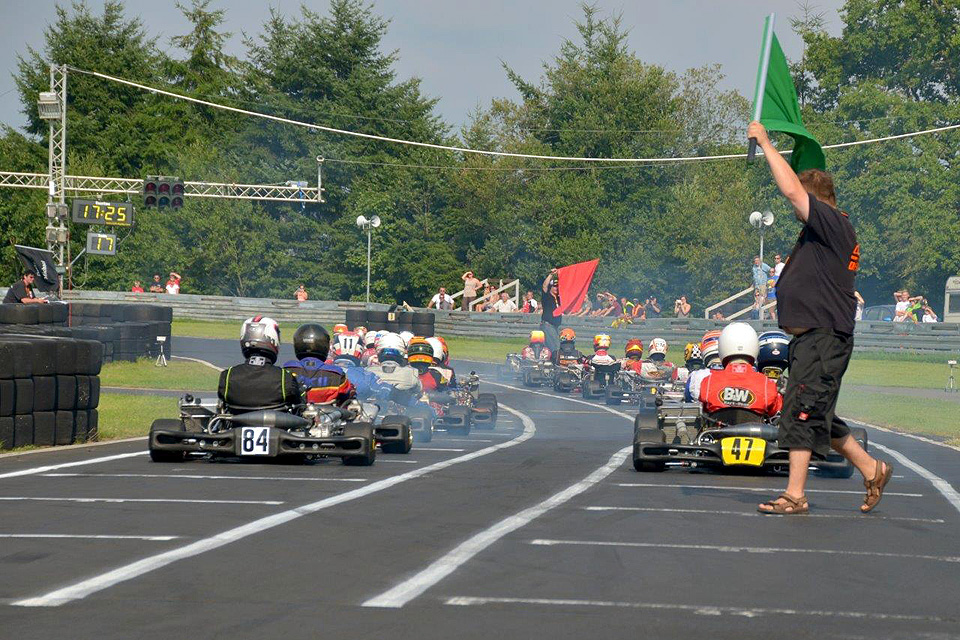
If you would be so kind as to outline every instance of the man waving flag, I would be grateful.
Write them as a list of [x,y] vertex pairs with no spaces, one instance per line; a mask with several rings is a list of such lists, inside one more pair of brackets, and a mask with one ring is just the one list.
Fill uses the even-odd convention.
[[[775,15],[771,14],[766,20],[753,105],[753,119],[762,123],[766,129],[786,133],[796,141],[790,160],[791,167],[798,173],[807,169],[825,170],[825,158],[819,142],[804,127],[794,83],[785,56],[774,32]],[[756,146],[756,139],[750,138],[748,160],[752,162]]]

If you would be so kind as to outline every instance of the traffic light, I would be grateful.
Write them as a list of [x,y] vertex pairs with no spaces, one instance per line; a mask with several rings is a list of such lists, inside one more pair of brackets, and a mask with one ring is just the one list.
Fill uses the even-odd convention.
[[150,175],[145,177],[143,189],[144,203],[145,208],[156,207],[160,209],[169,208],[176,210],[182,208],[184,201],[184,181],[178,177]]

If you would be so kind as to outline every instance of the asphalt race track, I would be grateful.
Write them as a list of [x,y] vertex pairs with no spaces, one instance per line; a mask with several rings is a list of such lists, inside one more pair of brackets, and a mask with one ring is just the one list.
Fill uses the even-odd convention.
[[[143,440],[0,457],[0,639],[42,638],[479,638],[753,638],[960,638],[960,450],[870,428],[871,448],[898,467],[881,505],[870,515],[860,515],[861,479],[810,479],[811,516],[773,517],[756,514],[756,504],[781,492],[785,478],[672,470],[658,474],[635,473],[629,459],[634,409],[608,407],[554,394],[485,383],[503,406],[497,429],[455,438],[441,435],[404,456],[381,454],[373,468],[346,467],[332,460],[311,465],[194,461],[171,465],[150,463]],[[238,360],[237,342],[175,338],[174,352],[225,366]],[[459,363],[458,372],[493,373],[490,365]]]

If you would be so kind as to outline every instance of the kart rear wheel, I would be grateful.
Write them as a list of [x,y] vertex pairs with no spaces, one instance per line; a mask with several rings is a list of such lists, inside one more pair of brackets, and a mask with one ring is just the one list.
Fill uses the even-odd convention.
[[471,428],[471,413],[469,408],[460,406],[454,406],[447,409],[446,414],[447,418],[455,416],[459,417],[462,422],[462,426],[457,426],[447,427],[447,433],[454,435],[460,435],[464,436],[469,435]]
[[186,454],[182,451],[155,450],[152,446],[153,439],[152,432],[156,430],[171,431],[185,431],[182,422],[178,419],[156,419],[151,426],[151,434],[148,440],[150,457],[153,462],[168,463],[183,462]]
[[495,429],[498,416],[498,402],[495,394],[487,393],[480,393],[476,404],[476,408],[489,410],[491,417],[490,421],[485,423],[477,423],[477,429],[487,429],[491,430]]
[[[654,427],[635,427],[633,457],[633,465],[635,470],[639,472],[661,472],[665,470],[665,462],[644,460],[639,454],[639,447],[641,443],[661,444],[665,443],[665,435],[663,431]],[[635,424],[639,424],[639,415],[636,419]]]
[[385,416],[380,425],[397,428],[400,433],[401,440],[397,441],[386,442],[381,445],[381,449],[384,453],[395,454],[408,454],[412,448],[413,438],[410,419],[405,416]]
[[621,397],[611,389],[607,389],[605,396],[605,405],[621,405]]
[[376,444],[373,425],[366,423],[355,423],[344,426],[344,436],[351,437],[361,436],[367,440],[368,446],[367,453],[363,455],[349,456],[343,458],[343,464],[350,466],[369,466],[373,465],[376,459]]

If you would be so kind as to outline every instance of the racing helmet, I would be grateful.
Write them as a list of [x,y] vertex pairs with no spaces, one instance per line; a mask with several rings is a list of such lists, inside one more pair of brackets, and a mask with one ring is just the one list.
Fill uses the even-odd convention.
[[438,337],[430,337],[425,339],[427,343],[431,346],[434,364],[441,364],[444,360],[444,345]]
[[295,332],[293,336],[293,345],[296,356],[299,359],[310,357],[322,360],[326,360],[330,349],[330,336],[322,325],[314,323],[308,323],[300,326]]
[[271,364],[275,363],[278,357],[280,342],[280,330],[276,320],[258,315],[244,321],[241,331],[241,350],[244,357],[248,359],[255,356],[262,356]]
[[788,352],[789,338],[783,331],[770,331],[762,334],[758,337],[759,349],[756,361],[757,369],[768,377],[778,379],[789,366]]
[[530,344],[534,344],[538,343],[541,344],[545,343],[545,333],[541,330],[532,330],[529,337]]
[[650,341],[648,347],[649,359],[655,361],[661,361],[665,360],[668,348],[668,346],[665,340],[661,338],[655,338]]
[[377,336],[377,331],[368,331],[363,338],[364,346],[368,349],[374,349],[376,344]]
[[631,339],[627,341],[625,348],[625,356],[628,358],[637,360],[642,359],[643,353],[643,342],[639,339]]
[[[348,340],[339,339],[334,346],[331,353],[334,364],[343,361],[353,365],[359,365],[361,356],[363,352],[363,347],[358,337],[358,339]],[[341,337],[348,335],[356,336],[350,332],[344,332]]]
[[575,331],[571,328],[567,327],[560,331],[559,338],[561,342],[573,342],[576,340],[576,336]]
[[399,335],[389,332],[377,339],[377,356],[380,363],[388,361],[393,361],[402,365],[406,363],[406,358],[407,354],[405,345]]
[[435,336],[441,345],[442,348],[443,358],[442,362],[445,366],[449,364],[449,358],[450,358],[448,345],[445,340],[442,336]]
[[352,330],[360,336],[361,340],[363,340],[368,332],[367,326],[359,325]]
[[338,323],[333,326],[332,330],[332,334],[335,336],[339,334],[348,330],[347,325],[342,323]]
[[413,337],[410,341],[407,348],[407,359],[409,364],[415,368],[418,372],[423,373],[434,363],[434,348],[426,338],[420,337]]
[[413,332],[407,331],[403,331],[399,333],[399,334],[405,345],[409,346],[410,341],[414,336]]
[[734,322],[727,325],[722,331],[718,341],[719,356],[724,366],[730,358],[738,357],[745,358],[755,364],[759,350],[759,343],[757,333],[749,324],[741,322]]
[[609,349],[612,341],[610,335],[606,334],[598,334],[594,336],[593,346],[595,351],[603,349]]
[[718,341],[721,331],[719,330],[710,330],[705,333],[701,340],[700,345],[701,352],[705,358],[706,352],[706,347],[712,343],[716,343]]
[[685,364],[688,370],[692,371],[703,368],[703,358],[700,346],[698,343],[689,343],[685,349]]
[[709,343],[702,350],[703,363],[706,368],[718,368],[720,364],[719,347],[718,341],[714,340]]

